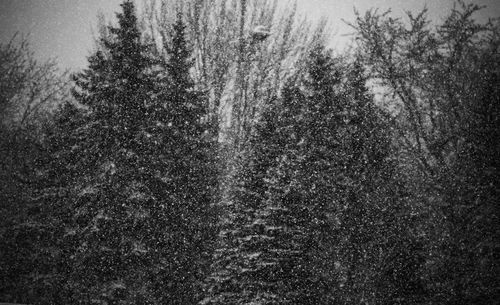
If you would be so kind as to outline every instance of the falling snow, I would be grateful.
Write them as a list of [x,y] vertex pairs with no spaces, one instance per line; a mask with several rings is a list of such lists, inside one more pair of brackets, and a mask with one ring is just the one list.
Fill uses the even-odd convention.
[[239,1],[192,1],[162,0],[160,6],[124,0],[115,19],[101,23],[87,67],[71,75],[60,75],[55,62],[36,62],[26,40],[0,44],[0,212],[0,302],[27,304],[204,304],[222,305],[311,304],[498,304],[498,203],[499,74],[499,25],[494,22],[480,26],[472,16],[480,8],[460,2],[443,23],[430,27],[425,11],[403,20],[372,10],[350,22],[355,40],[352,48],[336,55],[328,47],[328,27],[323,23],[298,23],[295,9],[285,11],[271,2]]

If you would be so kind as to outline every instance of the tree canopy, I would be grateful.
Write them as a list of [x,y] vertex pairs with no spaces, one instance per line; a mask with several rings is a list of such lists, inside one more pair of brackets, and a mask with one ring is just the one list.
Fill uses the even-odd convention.
[[298,20],[295,5],[281,12],[276,1],[176,0],[148,1],[139,13],[132,0],[124,0],[114,22],[103,23],[86,68],[72,75],[71,83],[53,62],[37,62],[26,40],[0,44],[0,301],[28,304],[306,304],[498,304],[499,176],[499,24],[497,19],[481,24],[473,17],[482,8],[459,1],[443,21],[431,23],[426,10],[403,19],[375,10],[359,13],[350,24],[354,30],[353,48],[337,54],[328,47],[326,24]]

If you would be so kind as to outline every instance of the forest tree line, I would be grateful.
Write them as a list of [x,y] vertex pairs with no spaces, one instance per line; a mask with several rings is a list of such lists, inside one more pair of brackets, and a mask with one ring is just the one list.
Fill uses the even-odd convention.
[[[87,68],[75,73],[61,73],[55,61],[37,62],[27,40],[17,37],[0,46],[0,302],[31,304],[340,304],[494,304],[500,300],[499,260],[500,154],[500,22],[477,23],[474,15],[482,8],[459,1],[442,22],[432,25],[425,11],[407,15],[406,21],[375,10],[355,14],[352,49],[338,54],[328,48],[330,34],[326,20],[315,23],[298,17],[295,5],[283,11],[276,1],[177,0],[145,1],[139,14],[131,1],[125,0],[112,23],[102,19]],[[269,26],[269,37],[255,39],[250,35],[257,24]]]

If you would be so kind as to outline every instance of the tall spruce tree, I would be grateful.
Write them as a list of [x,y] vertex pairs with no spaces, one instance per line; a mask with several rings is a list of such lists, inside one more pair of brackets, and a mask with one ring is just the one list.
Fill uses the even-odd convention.
[[269,242],[269,221],[266,216],[265,205],[266,185],[265,180],[267,171],[274,161],[267,149],[267,144],[272,142],[272,138],[264,137],[255,138],[257,142],[251,141],[250,145],[240,152],[234,159],[231,178],[225,182],[227,190],[221,199],[220,214],[218,224],[218,234],[211,262],[210,271],[204,283],[204,298],[200,304],[283,304],[286,300],[280,290],[282,285],[272,272],[276,271],[275,262],[268,254],[276,250]]
[[275,99],[264,113],[251,142],[251,146],[241,158],[227,200],[222,220],[218,247],[215,253],[212,272],[208,286],[208,296],[203,303],[210,304],[324,304],[331,302],[329,291],[335,278],[331,273],[333,264],[331,258],[334,235],[332,221],[328,215],[335,215],[335,190],[332,186],[337,178],[335,170],[339,166],[340,124],[343,120],[339,117],[344,101],[338,92],[341,80],[330,57],[324,53],[321,47],[311,57],[306,77],[285,87],[280,98]]
[[[370,300],[376,302],[392,301],[401,295],[394,296],[396,288],[376,294],[380,287],[394,283],[379,268],[403,281],[409,279],[399,275],[407,271],[405,257],[399,260],[398,243],[407,236],[398,231],[405,228],[405,222],[399,223],[396,216],[403,208],[397,198],[402,192],[394,173],[394,166],[391,162],[391,136],[385,116],[368,93],[360,64],[345,65],[331,57],[321,46],[310,55],[306,74],[285,87],[280,98],[276,99],[264,113],[251,142],[251,149],[241,158],[240,167],[231,191],[213,267],[209,296],[205,301],[209,304],[241,304],[252,303],[281,304],[330,304],[334,302],[352,304]],[[389,247],[380,252],[379,242]],[[398,259],[397,263],[391,265],[390,259]],[[396,237],[387,241],[386,236]]]
[[338,280],[335,276],[334,250],[338,235],[336,231],[334,216],[339,210],[341,194],[346,180],[342,170],[347,151],[341,148],[346,136],[344,123],[341,116],[346,107],[346,99],[340,94],[341,72],[332,56],[319,44],[310,54],[305,75],[301,79],[297,87],[286,88],[283,97],[283,107],[289,112],[287,124],[281,127],[286,145],[275,168],[270,171],[268,205],[276,208],[270,208],[274,226],[280,228],[276,237],[284,255],[278,258],[283,270],[288,270],[287,289],[291,303],[314,304],[328,304],[334,302],[333,295]]
[[100,300],[104,302],[191,304],[198,298],[197,288],[202,274],[210,243],[210,205],[215,186],[212,137],[207,134],[209,127],[205,122],[206,104],[203,94],[195,90],[190,74],[190,54],[185,37],[183,20],[179,17],[173,27],[172,41],[168,44],[166,58],[151,58],[147,46],[142,43],[132,2],[126,0],[122,5],[123,13],[118,14],[119,26],[108,29],[111,35],[102,39],[102,49],[89,59],[89,68],[75,77],[76,84],[75,97],[90,110],[88,122],[81,127],[89,144],[83,148],[88,171],[73,187],[77,190],[73,204],[77,212],[73,220],[79,245],[74,256],[72,279],[80,301]]
[[185,26],[180,12],[172,27],[171,40],[164,42],[166,52],[160,62],[161,72],[156,77],[158,94],[151,109],[151,120],[148,130],[153,144],[149,147],[152,163],[148,166],[155,172],[154,179],[149,182],[155,197],[160,199],[164,207],[158,219],[158,230],[154,234],[158,249],[155,259],[161,262],[152,280],[160,302],[170,304],[194,304],[200,296],[200,284],[205,275],[205,271],[210,255],[213,222],[212,203],[217,190],[215,155],[216,143],[212,134],[208,118],[208,101],[204,93],[195,89],[195,85],[190,75],[192,64],[191,55],[185,32]]
[[103,51],[98,51],[89,58],[89,68],[75,76],[76,87],[74,91],[75,98],[89,109],[89,117],[85,125],[79,127],[87,144],[81,145],[83,160],[72,160],[86,165],[86,170],[72,186],[76,195],[71,203],[75,213],[73,220],[78,247],[73,255],[71,279],[76,299],[83,303],[99,302],[116,303],[140,303],[153,302],[152,284],[148,280],[149,271],[155,266],[150,258],[155,250],[150,243],[152,232],[162,228],[153,227],[153,220],[158,214],[160,204],[150,191],[146,180],[152,175],[148,167],[149,157],[144,148],[149,145],[148,138],[144,131],[147,126],[151,90],[155,81],[150,72],[152,65],[146,47],[142,42],[132,1],[126,1],[121,4],[122,12],[117,14],[118,26],[109,28],[110,36],[102,39]]

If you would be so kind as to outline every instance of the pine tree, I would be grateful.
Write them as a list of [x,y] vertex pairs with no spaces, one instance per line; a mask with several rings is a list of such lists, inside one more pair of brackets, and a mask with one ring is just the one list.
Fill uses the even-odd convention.
[[[264,212],[265,182],[266,172],[273,162],[268,152],[258,150],[255,142],[252,146],[241,151],[235,158],[236,167],[232,169],[232,175],[226,186],[228,190],[222,199],[221,214],[219,218],[218,234],[210,268],[210,273],[205,282],[204,300],[199,304],[279,304],[283,301],[277,283],[270,278],[272,270],[269,268],[275,263],[267,258],[268,251],[273,251],[268,240],[269,236],[267,230],[268,222]],[[265,150],[267,142],[265,137],[259,137],[254,139],[266,141],[258,143]]]
[[340,169],[344,166],[342,157],[345,152],[342,148],[344,127],[340,116],[345,106],[345,99],[339,94],[340,72],[334,60],[322,46],[318,46],[311,52],[307,66],[307,71],[298,84],[300,87],[287,89],[283,95],[283,107],[290,112],[288,124],[283,126],[286,146],[276,167],[271,170],[268,203],[272,206],[274,226],[282,228],[278,232],[276,245],[281,245],[284,255],[279,258],[280,263],[290,270],[287,279],[289,297],[293,303],[312,304],[328,304],[333,302],[332,293],[336,286],[337,279],[334,275],[334,252],[337,236],[333,215],[337,212],[340,204],[338,199],[345,180]]
[[71,279],[76,298],[84,303],[99,301],[113,303],[119,302],[136,303],[153,302],[152,286],[148,279],[149,270],[155,266],[150,258],[155,249],[150,246],[151,233],[157,229],[152,225],[160,206],[158,200],[152,195],[146,182],[151,175],[147,166],[148,156],[144,148],[149,145],[145,131],[148,120],[147,108],[154,79],[151,73],[152,63],[148,55],[147,46],[142,43],[132,1],[126,1],[121,5],[123,12],[118,14],[118,27],[109,27],[110,37],[101,39],[104,51],[98,51],[89,58],[89,68],[75,76],[76,87],[74,93],[77,100],[88,108],[90,113],[86,123],[79,127],[86,144],[79,146],[83,160],[73,160],[87,168],[79,179],[70,185],[75,195],[71,203],[75,213],[73,220],[78,247],[73,255]]
[[[367,89],[360,64],[345,65],[331,57],[321,46],[311,54],[306,75],[284,88],[281,96],[265,111],[251,143],[251,152],[242,157],[239,173],[233,187],[226,219],[221,232],[221,243],[215,258],[212,288],[207,304],[240,304],[262,302],[268,304],[330,304],[334,302],[357,303],[366,300],[395,300],[407,289],[392,288],[387,292],[379,287],[378,277],[388,280],[377,268],[389,272],[396,271],[398,280],[409,280],[398,273],[407,272],[411,261],[404,262],[407,256],[401,257],[397,243],[404,239],[387,240],[381,258],[377,243],[384,242],[385,236],[408,237],[397,230],[407,230],[405,221],[399,223],[395,216],[404,208],[397,198],[402,192],[394,174],[394,164],[390,163],[391,149],[391,136],[385,115],[374,103]],[[370,285],[361,285],[367,278],[374,283]],[[396,259],[397,263],[391,264],[390,259]]]
[[[319,90],[322,83],[324,91],[332,92],[337,81],[324,70],[311,68],[311,74],[318,79],[311,80],[311,87],[317,90],[313,98],[309,99],[307,94],[293,84],[285,88],[281,98],[276,99],[264,114],[248,149],[239,156],[235,173],[230,185],[221,221],[221,229],[207,286],[207,296],[203,304],[320,304],[328,285],[325,281],[321,283],[316,273],[320,269],[312,269],[311,258],[320,252],[318,238],[321,234],[317,231],[323,224],[315,218],[319,213],[319,193],[310,194],[312,175],[305,169],[315,165],[310,159],[321,156],[319,150],[308,152],[319,131],[328,132],[315,124],[329,124],[328,120],[323,119],[332,109],[329,96]],[[328,148],[322,147],[326,155]],[[318,116],[322,110],[324,116]]]
[[173,39],[166,52],[166,59],[153,57],[141,39],[132,2],[126,1],[122,4],[123,12],[118,15],[118,27],[110,27],[108,36],[102,38],[101,47],[89,60],[89,68],[75,77],[76,86],[74,94],[78,101],[87,107],[89,114],[74,134],[81,142],[72,146],[79,158],[68,161],[82,171],[82,175],[67,185],[72,194],[71,207],[77,211],[71,222],[76,247],[71,264],[70,285],[76,299],[86,302],[97,300],[106,302],[191,304],[195,302],[209,249],[211,235],[210,206],[216,185],[213,158],[214,144],[205,118],[206,106],[204,95],[196,90],[190,76],[190,54],[184,32],[185,28],[180,17],[173,26]]
[[159,61],[164,73],[157,74],[158,94],[151,108],[152,119],[148,131],[154,144],[150,146],[149,152],[152,162],[149,166],[161,180],[150,180],[151,189],[155,197],[160,198],[165,207],[158,223],[159,232],[154,233],[164,235],[157,238],[159,245],[156,259],[162,262],[159,270],[152,280],[161,302],[172,304],[194,304],[199,296],[200,283],[204,276],[212,239],[213,214],[212,209],[213,198],[217,190],[215,155],[216,144],[207,119],[208,105],[205,94],[195,89],[195,85],[190,75],[191,55],[185,33],[185,26],[180,13],[172,27],[171,41],[165,41],[165,57]]

